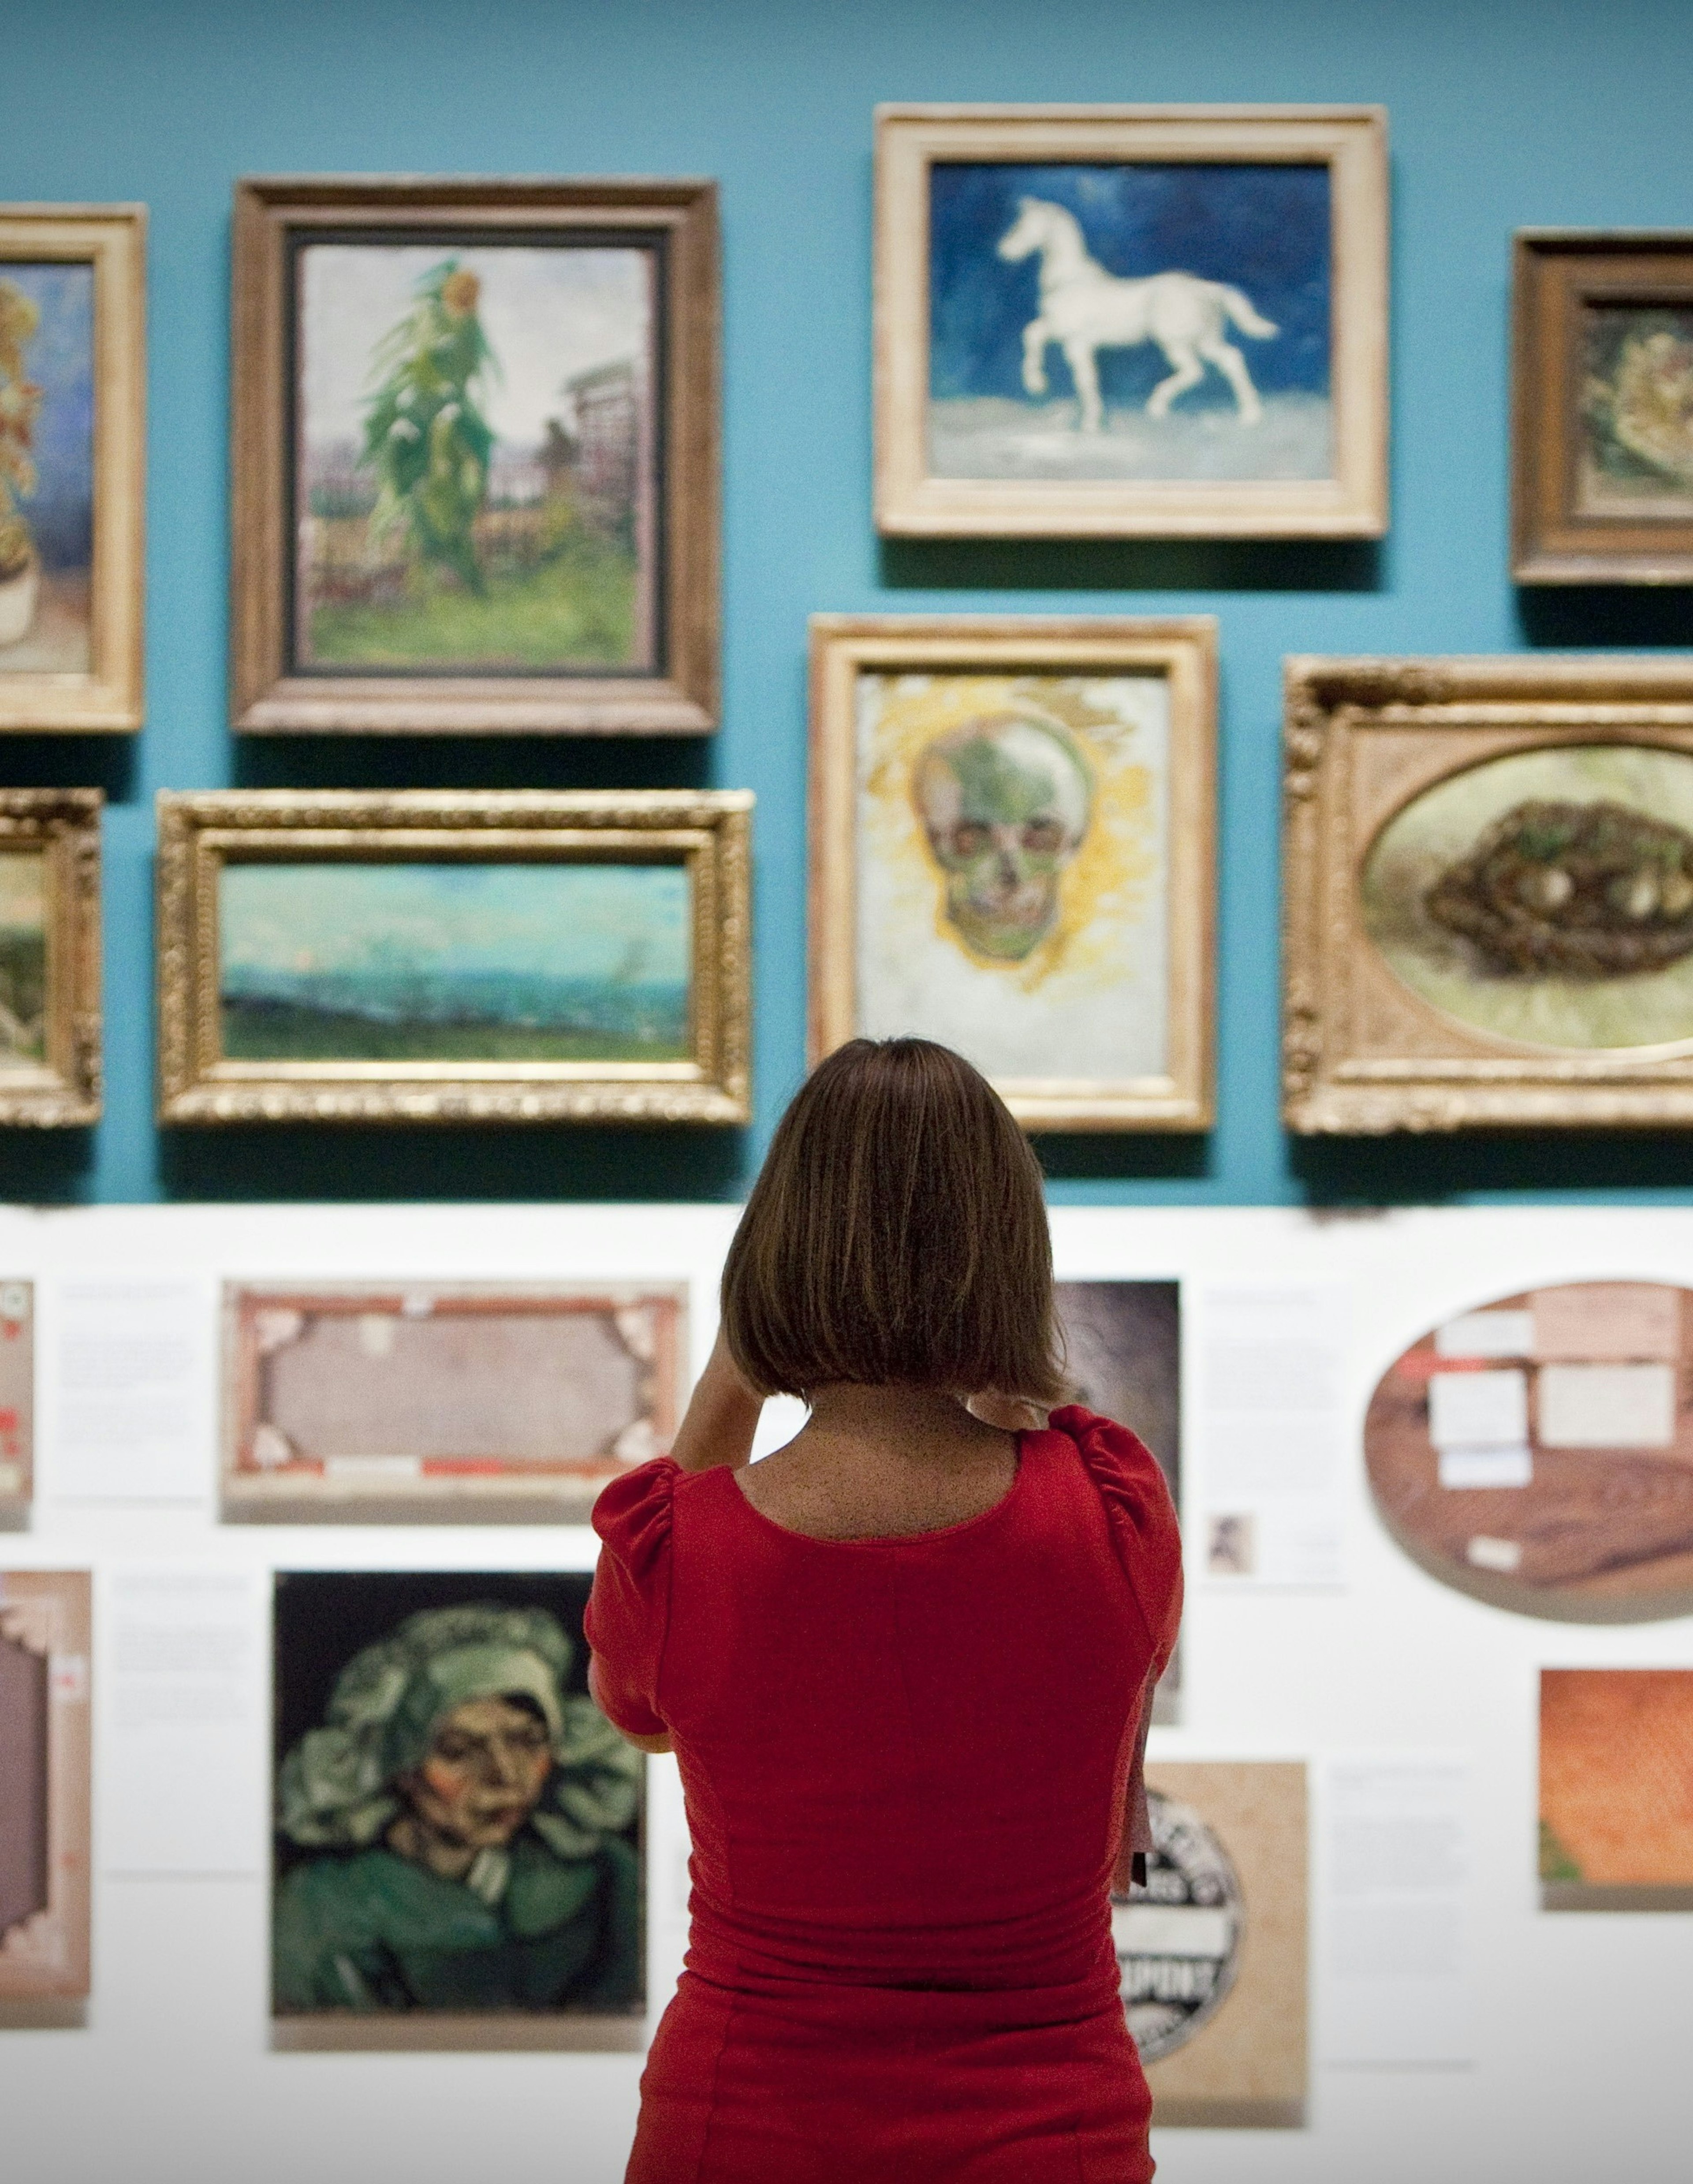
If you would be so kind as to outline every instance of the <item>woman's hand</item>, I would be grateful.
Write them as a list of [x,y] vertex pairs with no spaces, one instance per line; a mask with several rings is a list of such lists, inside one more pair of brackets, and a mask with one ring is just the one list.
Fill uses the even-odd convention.
[[741,1468],[748,1464],[765,1400],[749,1386],[732,1361],[721,1325],[713,1351],[696,1385],[674,1441],[671,1455],[682,1469],[695,1472],[718,1467]]

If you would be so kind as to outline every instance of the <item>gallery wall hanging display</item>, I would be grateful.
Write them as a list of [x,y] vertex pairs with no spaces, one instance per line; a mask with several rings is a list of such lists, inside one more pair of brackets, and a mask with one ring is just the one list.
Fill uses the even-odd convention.
[[813,1062],[850,1037],[922,1034],[957,1048],[991,1078],[1017,1118],[1030,1129],[1204,1130],[1211,1120],[1216,627],[1211,618],[823,616],[812,620],[809,1054]]
[[1451,1129],[1502,1125],[1651,1127],[1693,1122],[1693,659],[1592,657],[1418,660],[1293,659],[1287,663],[1284,839],[1284,1112],[1289,1128],[1303,1134]]
[[0,1526],[17,1525],[25,1519],[33,1493],[34,1473],[35,1357],[34,1284],[31,1280],[0,1278]]
[[1377,537],[1388,524],[1388,220],[1387,117],[1379,107],[884,105],[877,110],[875,275],[876,512],[883,533],[940,536]]
[[1525,230],[1513,238],[1512,577],[1523,584],[1693,583],[1693,232]]
[[146,209],[139,205],[0,204],[0,732],[135,731],[142,722],[146,402],[145,291]]
[[0,789],[0,1123],[58,1127],[90,1125],[102,1113],[101,851],[102,791],[91,789]]
[[645,1879],[640,1835],[644,1763],[588,1696],[582,1620],[592,1574],[378,1571],[278,1573],[274,1594],[276,1776],[271,1964],[274,2046],[639,2048],[643,2043]]
[[204,1123],[270,1120],[745,1122],[749,1117],[750,793],[737,792],[282,792],[163,793],[159,799],[158,936],[161,1121]]
[[1154,2096],[1154,2126],[1298,2127],[1304,2123],[1307,2083],[1307,1774],[1303,1763],[1152,1761],[1146,1772],[1153,1842],[1145,1884],[1112,1899],[1112,1927],[1125,2012]]
[[231,714],[240,732],[699,733],[718,725],[719,279],[716,184],[700,180],[509,180],[365,177],[248,178],[235,191],[233,290]]
[[603,1484],[670,1447],[681,1412],[687,1362],[687,1291],[684,1284],[226,1284],[224,1294],[223,1511],[226,1517],[391,1521],[413,1515],[453,1522],[584,1523]]
[[1547,1909],[1693,1910],[1693,1808],[1686,1791],[1693,1775],[1693,1670],[1676,1669],[1543,1669],[1540,1678],[1539,1750],[1540,1873],[1542,1907]]
[[86,1571],[0,1570],[0,2003],[75,2000],[90,1991],[91,1755],[90,1706],[91,1582]]
[[1417,1339],[1386,1371],[1373,1394],[1364,1427],[1366,1461],[1378,1508],[1399,1543],[1441,1581],[1515,1611],[1580,1622],[1635,1620],[1693,1613],[1693,1290],[1661,1283],[1596,1281],[1560,1284],[1499,1299],[1460,1314]]

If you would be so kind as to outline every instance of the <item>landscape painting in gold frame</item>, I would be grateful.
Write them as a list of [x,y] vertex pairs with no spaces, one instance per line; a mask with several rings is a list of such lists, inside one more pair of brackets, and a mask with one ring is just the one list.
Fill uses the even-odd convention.
[[79,789],[0,789],[0,1123],[53,1127],[86,1126],[97,1121],[102,1111],[101,909],[100,904],[102,791]]
[[876,114],[875,492],[877,529],[898,536],[1372,538],[1387,528],[1389,181],[1385,113],[1380,107],[883,105]]
[[294,1121],[742,1123],[749,1117],[749,792],[268,792],[163,793],[159,799],[158,931],[161,1121],[174,1123]]
[[984,1070],[1027,1129],[1203,1131],[1211,1122],[1216,629],[1212,618],[820,616],[812,621],[809,1047],[812,1062],[853,1036],[922,1035],[956,1048]]
[[146,208],[141,205],[22,204],[0,204],[0,732],[134,732],[143,721]]
[[1550,658],[1293,659],[1287,661],[1284,831],[1284,1117],[1300,1134],[1499,1127],[1662,1127],[1693,1123],[1693,659]]

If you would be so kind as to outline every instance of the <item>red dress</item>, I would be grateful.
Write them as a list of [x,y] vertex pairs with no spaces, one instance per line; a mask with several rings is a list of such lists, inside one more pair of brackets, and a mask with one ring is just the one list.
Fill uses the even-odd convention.
[[692,1934],[686,1969],[651,2047],[628,2184],[1145,2184],[1150,2099],[1120,2003],[1107,1903],[1150,1688],[1173,1641],[1182,1588],[1176,1517],[1156,1461],[1128,1430],[1073,1407],[1054,1412],[1050,1429],[1020,1435],[1016,1480],[998,1506],[964,1524],[911,1536],[836,1542],[794,1534],[752,1508],[730,1468],[686,1474],[664,1457],[606,1487],[593,1518],[604,1542],[587,1624],[602,1706],[627,1730],[673,1738],[692,1830]]

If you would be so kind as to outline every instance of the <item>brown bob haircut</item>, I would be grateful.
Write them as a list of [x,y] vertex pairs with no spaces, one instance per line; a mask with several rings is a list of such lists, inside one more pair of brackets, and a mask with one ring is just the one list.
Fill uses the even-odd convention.
[[820,1062],[782,1118],[727,1255],[721,1290],[725,1336],[736,1367],[760,1394],[804,1394],[827,1383],[908,1384],[969,1395],[992,1390],[1050,1406],[1064,1392],[1055,1325],[1051,1251],[1039,1167],[1025,1137],[984,1077],[950,1049],[918,1038],[849,1041]]

